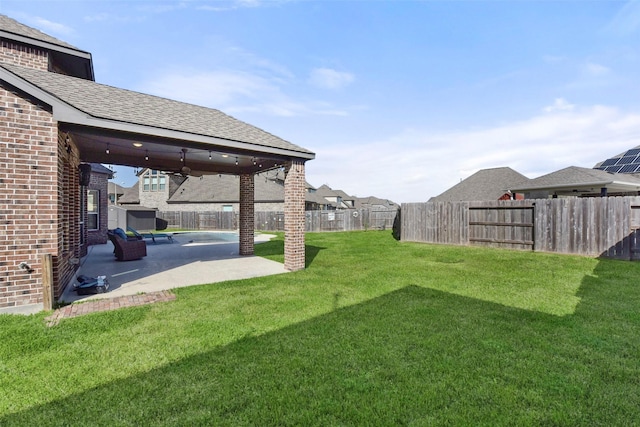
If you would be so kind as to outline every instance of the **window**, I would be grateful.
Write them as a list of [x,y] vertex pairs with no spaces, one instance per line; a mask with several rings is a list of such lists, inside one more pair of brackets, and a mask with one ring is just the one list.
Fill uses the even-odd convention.
[[146,192],[153,192],[164,191],[166,187],[166,181],[167,177],[159,171],[155,170],[148,170],[142,175],[143,191]]
[[99,227],[99,192],[96,190],[87,190],[87,230],[97,230]]
[[225,212],[233,212],[233,206],[231,205],[223,205],[222,209],[224,213]]

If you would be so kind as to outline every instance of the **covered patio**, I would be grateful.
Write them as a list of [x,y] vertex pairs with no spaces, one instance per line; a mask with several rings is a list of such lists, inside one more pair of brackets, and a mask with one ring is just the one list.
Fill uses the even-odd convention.
[[95,83],[91,54],[0,14],[0,97],[3,103],[3,119],[0,123],[0,155],[5,166],[0,177],[0,191],[5,239],[0,244],[0,256],[5,260],[0,267],[0,312],[35,311],[52,308],[53,301],[60,297],[78,273],[79,262],[92,248],[87,245],[87,186],[91,179],[89,163],[120,165],[162,171],[178,180],[184,177],[208,174],[231,174],[239,177],[240,206],[239,241],[236,245],[239,255],[252,256],[254,246],[254,210],[255,174],[274,169],[284,171],[285,215],[285,270],[293,271],[305,268],[304,224],[305,180],[305,162],[314,158],[315,153],[214,109]]
[[[112,243],[90,247],[88,253],[82,260],[77,274],[92,277],[105,276],[109,284],[109,291],[105,293],[85,295],[79,295],[72,286],[67,286],[59,301],[68,303],[72,302],[117,297],[168,290],[180,287],[213,283],[279,274],[288,272],[281,263],[254,256],[240,256],[238,249],[238,234],[225,232],[185,232],[173,234],[173,243],[168,240],[158,240],[155,244],[147,239],[147,256],[138,260],[119,262],[115,260]],[[268,241],[275,236],[267,234],[258,234],[255,238],[256,243]]]

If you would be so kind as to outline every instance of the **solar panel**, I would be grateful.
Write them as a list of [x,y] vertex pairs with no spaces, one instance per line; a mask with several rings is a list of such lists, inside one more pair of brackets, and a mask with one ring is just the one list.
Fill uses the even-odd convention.
[[631,149],[626,152],[625,155],[635,155],[640,154],[640,149],[638,148],[633,148],[635,149]]
[[620,165],[625,165],[633,163],[635,163],[637,158],[637,155],[630,155],[632,156],[624,155],[617,164]]
[[621,173],[631,173],[635,172],[639,165],[636,163],[632,163],[634,164],[628,164],[623,166],[618,172]]
[[619,159],[617,158],[611,158],[613,159],[608,159],[603,162],[600,166],[599,169],[607,166],[615,165]]
[[615,165],[611,166],[608,166],[603,169],[605,171],[613,173],[617,173],[623,166],[624,165]]

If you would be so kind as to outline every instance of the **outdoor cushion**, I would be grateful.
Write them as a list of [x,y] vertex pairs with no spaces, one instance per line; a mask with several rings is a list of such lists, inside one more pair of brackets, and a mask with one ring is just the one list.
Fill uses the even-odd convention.
[[124,239],[113,233],[109,232],[108,236],[114,245],[115,250],[114,251],[116,258],[120,261],[125,261],[139,259],[147,255],[145,240],[130,240]]

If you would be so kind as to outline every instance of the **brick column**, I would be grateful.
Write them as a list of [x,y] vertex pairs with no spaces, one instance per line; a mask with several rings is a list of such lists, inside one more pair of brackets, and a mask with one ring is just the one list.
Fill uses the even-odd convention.
[[284,265],[287,270],[294,271],[305,269],[305,195],[306,191],[305,174],[305,165],[303,160],[294,160],[287,167],[287,171],[285,180],[284,215],[285,243],[284,244],[285,260]]
[[253,174],[240,174],[240,198],[239,202],[240,208],[240,222],[239,251],[240,255],[253,255],[254,251],[254,229],[255,225],[254,212],[255,207],[254,202],[255,186]]

